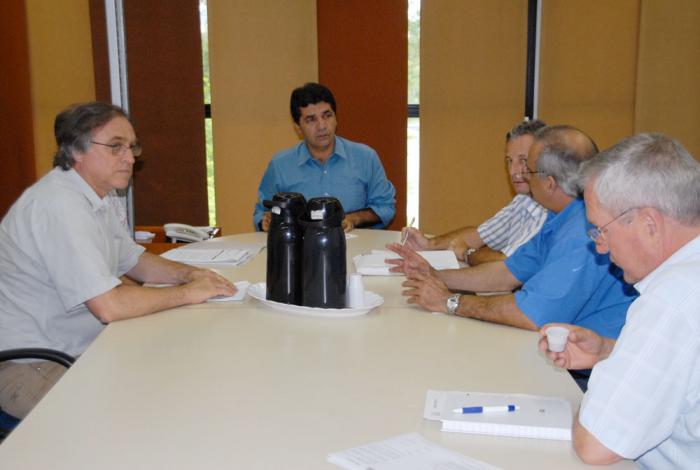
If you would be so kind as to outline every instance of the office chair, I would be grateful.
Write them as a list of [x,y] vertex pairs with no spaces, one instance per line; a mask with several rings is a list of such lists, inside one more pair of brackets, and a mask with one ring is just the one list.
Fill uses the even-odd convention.
[[[23,359],[36,359],[55,362],[69,369],[75,361],[73,357],[60,351],[40,348],[19,348],[4,351],[0,351],[0,362]],[[4,412],[0,407],[0,442],[19,424],[20,419]]]

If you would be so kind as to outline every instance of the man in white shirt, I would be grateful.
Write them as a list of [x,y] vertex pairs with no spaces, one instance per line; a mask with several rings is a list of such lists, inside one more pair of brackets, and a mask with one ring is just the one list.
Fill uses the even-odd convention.
[[[120,108],[104,103],[94,102],[70,107],[57,116],[55,130],[58,149],[54,158],[54,169],[25,191],[10,209],[0,224],[0,350],[19,348],[50,348],[75,356],[82,354],[107,323],[148,314],[182,305],[200,303],[218,295],[233,295],[236,289],[232,283],[212,271],[173,262],[145,252],[142,246],[135,244],[107,201],[109,192],[128,187],[135,159],[142,151],[128,117]],[[54,364],[48,362],[8,362],[0,365],[0,407],[12,416],[22,419],[58,377]],[[174,287],[155,288],[144,287],[138,283],[174,284]],[[136,282],[122,283],[122,276],[127,276]]]
[[[590,162],[582,171],[588,219],[597,226],[589,232],[599,253],[609,252],[612,261],[622,268],[627,281],[634,284],[641,295],[629,308],[625,325],[617,341],[602,337],[587,329],[565,324],[570,333],[565,352],[547,354],[558,366],[570,369],[594,368],[573,429],[573,445],[580,458],[588,463],[607,464],[623,459],[634,459],[643,468],[697,468],[700,463],[700,165],[678,142],[659,134],[640,134],[625,139]],[[543,337],[539,347],[546,352],[548,343]],[[541,330],[542,335],[550,325],[544,325]]]
[[545,126],[544,121],[535,120],[521,122],[506,134],[505,159],[512,187],[516,194],[513,200],[492,217],[477,227],[464,227],[430,239],[414,228],[409,228],[406,242],[406,246],[414,250],[431,250],[450,249],[454,251],[458,259],[474,265],[489,261],[502,260],[511,255],[517,248],[531,239],[541,228],[547,217],[547,210],[530,197],[530,187],[523,172],[527,167],[527,158],[535,132]]

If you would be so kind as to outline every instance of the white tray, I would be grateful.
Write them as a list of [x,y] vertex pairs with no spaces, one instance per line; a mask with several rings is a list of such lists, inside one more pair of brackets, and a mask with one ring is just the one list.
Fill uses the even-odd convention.
[[289,313],[301,315],[340,318],[344,318],[358,316],[366,314],[371,310],[383,304],[384,298],[375,293],[370,291],[364,291],[365,306],[361,308],[345,308],[341,309],[333,308],[328,308],[308,307],[282,303],[269,300],[266,299],[266,283],[257,283],[250,286],[247,290],[247,294],[254,298],[266,306],[273,309]]

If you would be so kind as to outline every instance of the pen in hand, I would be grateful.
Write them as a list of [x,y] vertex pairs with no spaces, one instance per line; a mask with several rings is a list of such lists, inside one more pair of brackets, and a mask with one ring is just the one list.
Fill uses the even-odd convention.
[[408,229],[412,227],[415,221],[415,217],[412,217],[412,218],[410,222],[404,230],[402,234],[400,245],[404,246],[407,240],[408,236]]
[[503,406],[477,406],[458,408],[453,409],[453,413],[466,414],[488,413],[499,412],[512,412],[516,411],[520,409],[520,407],[516,405],[511,404]]

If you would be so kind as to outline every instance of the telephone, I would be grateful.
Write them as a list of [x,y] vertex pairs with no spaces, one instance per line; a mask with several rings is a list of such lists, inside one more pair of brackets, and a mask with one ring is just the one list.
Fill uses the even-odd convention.
[[186,224],[174,223],[168,223],[163,226],[166,237],[179,241],[190,242],[197,242],[207,240],[210,238],[210,233],[211,227],[194,227]]

